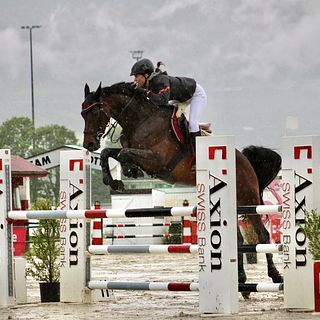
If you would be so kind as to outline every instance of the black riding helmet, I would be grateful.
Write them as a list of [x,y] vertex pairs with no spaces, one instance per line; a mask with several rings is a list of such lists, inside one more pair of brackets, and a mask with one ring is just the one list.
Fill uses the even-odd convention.
[[142,74],[142,75],[146,73],[150,75],[154,70],[154,67],[152,62],[148,59],[141,59],[134,64],[131,70],[131,72],[130,76],[136,75],[138,74]]

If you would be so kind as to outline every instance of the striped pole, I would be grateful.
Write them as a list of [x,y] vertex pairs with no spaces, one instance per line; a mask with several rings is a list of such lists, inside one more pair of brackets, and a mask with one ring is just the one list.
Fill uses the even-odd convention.
[[[109,281],[103,280],[92,280],[88,282],[88,288],[92,290],[94,289],[98,289],[102,290],[106,289],[121,290],[137,290],[160,291],[199,291],[199,283],[194,282],[188,283],[164,282],[136,282],[132,281],[124,282]],[[283,291],[283,284],[265,283],[260,283],[256,284],[238,284],[238,292],[276,292]]]
[[[169,238],[175,236],[181,236],[181,234],[155,234],[157,235],[151,234],[140,234],[136,235],[120,235],[110,236],[106,236],[105,239],[125,239],[142,238]],[[100,244],[98,243],[93,243],[92,241],[92,244]]]
[[[158,217],[171,216],[175,217],[180,216],[196,216],[196,207],[190,207],[180,207],[158,208],[125,209],[88,210],[54,210],[22,211],[8,211],[8,218],[15,220],[22,219],[79,219],[110,218],[127,218],[150,217]],[[259,205],[257,206],[246,206],[238,207],[238,214],[256,214],[279,213],[282,211],[282,206],[278,205]]]
[[[197,253],[200,246],[196,245],[185,244],[183,245],[92,245],[88,247],[88,252],[92,254],[99,254],[122,253]],[[278,253],[283,251],[283,245],[279,244],[259,244],[257,245],[243,245],[238,249],[242,252],[270,253]]]
[[[136,227],[146,227],[153,226],[158,227],[162,226],[167,227],[171,226],[173,223],[120,223],[116,224],[108,224],[104,225],[104,227],[109,228],[119,228]],[[175,223],[173,224],[177,224],[180,222],[173,222]]]
[[248,215],[261,214],[259,215],[268,214],[278,214],[282,213],[282,205],[252,205],[248,206],[238,206],[237,209],[237,214],[240,215]]
[[114,253],[122,253],[120,254],[128,253],[132,254],[133,253],[148,253],[152,254],[175,253],[198,253],[198,245],[92,245],[88,247],[88,252],[91,254],[101,254],[99,255]]
[[244,253],[282,253],[284,249],[284,248],[283,244],[258,244],[256,245],[243,245],[238,247],[238,251]]
[[88,282],[88,289],[103,289],[126,290],[140,290],[161,291],[199,291],[199,283],[186,283],[164,282],[117,282],[101,280],[92,280]]
[[262,283],[252,284],[248,283],[250,284],[238,284],[238,291],[241,292],[276,292],[283,291],[283,283]]
[[16,220],[19,219],[83,219],[106,218],[127,218],[150,217],[156,217],[171,216],[175,217],[180,216],[196,216],[196,207],[170,207],[168,208],[153,208],[131,209],[116,209],[94,210],[55,210],[53,211],[49,210],[27,211],[8,211],[8,218]]
[[[101,219],[94,219],[93,223],[92,240],[91,244],[94,245],[102,245],[103,243],[103,219],[99,218]],[[94,205],[94,209],[97,210],[97,209],[101,209],[101,205],[99,201],[95,201]]]

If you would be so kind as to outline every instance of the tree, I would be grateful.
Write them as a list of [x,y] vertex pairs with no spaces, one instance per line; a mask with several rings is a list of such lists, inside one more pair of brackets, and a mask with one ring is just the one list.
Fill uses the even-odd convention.
[[0,148],[7,148],[11,149],[11,154],[22,156],[20,157],[26,158],[32,155],[32,136],[33,128],[31,119],[24,117],[14,117],[2,123],[4,124],[0,125]]
[[[10,148],[12,154],[27,158],[33,155],[59,148],[65,145],[79,145],[75,133],[65,127],[56,124],[39,127],[35,129],[35,149],[32,148],[32,121],[26,117],[13,117],[0,125],[0,148]],[[59,168],[54,168],[49,171],[49,175],[45,178],[31,180],[31,202],[35,203],[36,199],[41,198],[53,199],[55,205],[59,203],[60,180],[60,172]],[[110,201],[110,190],[102,183],[101,172],[93,170],[92,175],[92,197],[93,201],[98,200],[102,202]],[[115,133],[111,132],[109,136],[108,146],[117,147],[116,143],[110,141],[118,140],[121,132],[121,127],[117,126]]]
[[[7,148],[11,149],[11,153],[26,158],[39,153],[48,151],[69,144],[77,144],[77,139],[75,133],[65,127],[56,124],[52,125],[43,126],[35,129],[35,148],[33,151],[32,144],[33,128],[31,119],[24,117],[13,117],[0,125],[0,148]],[[31,202],[35,202],[38,197],[52,198],[57,204],[59,197],[60,177],[58,168],[50,170],[48,177],[41,179],[31,179]]]
[[40,127],[36,129],[35,134],[35,147],[34,154],[36,154],[64,146],[69,144],[73,145],[77,145],[78,141],[76,137],[75,132],[68,129],[66,127],[55,124],[49,125]]

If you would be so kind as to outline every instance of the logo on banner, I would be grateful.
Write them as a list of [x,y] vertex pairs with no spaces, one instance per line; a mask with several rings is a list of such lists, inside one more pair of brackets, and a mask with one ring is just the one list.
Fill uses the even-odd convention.
[[294,149],[294,159],[301,159],[301,153],[305,153],[307,159],[311,159],[312,157],[312,146],[310,145],[306,146],[295,146]]
[[222,255],[221,244],[222,240],[220,231],[222,226],[221,207],[221,198],[216,194],[222,189],[227,186],[227,183],[209,173],[209,179],[210,187],[209,185],[210,209],[210,233],[211,255],[211,271],[216,270],[220,270],[222,267],[222,261],[221,259]]
[[[66,263],[68,267],[78,266],[79,244],[79,232],[83,227],[83,221],[76,219],[65,219],[61,222],[60,229],[61,232],[67,232],[67,237],[61,237],[60,240],[61,247],[60,254],[60,260],[63,267]],[[72,175],[69,180],[68,190],[60,192],[60,206],[62,210],[77,210],[82,207],[81,204],[85,202],[84,195],[84,189],[72,181],[77,181],[77,178],[79,178],[79,184],[83,184],[82,174],[78,176],[77,175],[76,171],[84,171],[84,159],[70,159],[69,162],[69,167],[70,175]],[[69,200],[69,205],[67,205],[67,200]]]
[[[197,185],[197,231],[203,233],[203,235],[198,237],[198,246],[199,272],[213,271],[222,269],[222,259],[223,255],[221,247],[222,242],[226,240],[221,237],[221,228],[227,224],[223,219],[221,209],[222,202],[221,197],[221,192],[228,184],[210,171],[210,161],[219,161],[227,159],[227,146],[209,146],[207,150],[207,155],[209,171],[209,179],[206,178],[204,183],[199,182]],[[222,169],[220,174],[226,175],[228,170]]]
[[[222,254],[221,245],[222,239],[220,231],[222,226],[221,207],[221,198],[216,194],[222,189],[227,186],[227,183],[223,181],[209,172],[209,182],[210,214],[210,233],[211,255],[211,271],[216,270],[220,270],[222,267]],[[218,158],[222,160],[227,160],[227,146],[209,146],[208,151],[209,160],[214,160]],[[227,170],[222,168],[222,174],[227,174]]]
[[227,150],[226,146],[209,146],[208,150],[209,152],[209,160],[214,160],[215,158],[216,152],[218,153],[220,150],[221,154],[221,158],[222,160],[226,160],[227,158]]
[[83,159],[71,159],[69,163],[69,170],[71,171],[75,171],[77,168],[79,171],[83,171],[84,163]]
[[312,185],[312,181],[309,180],[295,173],[295,227],[297,228],[295,234],[295,255],[296,267],[305,267],[307,263],[307,254],[306,237],[300,225],[305,225],[306,204],[306,199],[308,196],[307,192],[307,188]]
[[[302,159],[300,158],[312,159],[312,146],[310,145],[306,146],[295,146],[294,149],[294,159],[297,160]],[[307,169],[307,173],[310,174],[313,172],[312,167],[308,167]]]

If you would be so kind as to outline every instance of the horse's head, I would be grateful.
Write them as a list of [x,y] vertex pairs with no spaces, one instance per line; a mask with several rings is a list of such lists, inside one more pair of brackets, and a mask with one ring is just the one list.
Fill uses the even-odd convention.
[[82,110],[81,114],[84,119],[85,123],[84,134],[83,147],[92,152],[100,148],[100,141],[105,131],[107,125],[110,119],[110,115],[107,111],[106,113],[105,102],[103,99],[103,94],[101,86],[101,82],[98,88],[95,92],[90,92],[89,86],[86,83],[84,91],[85,99],[82,105]]

